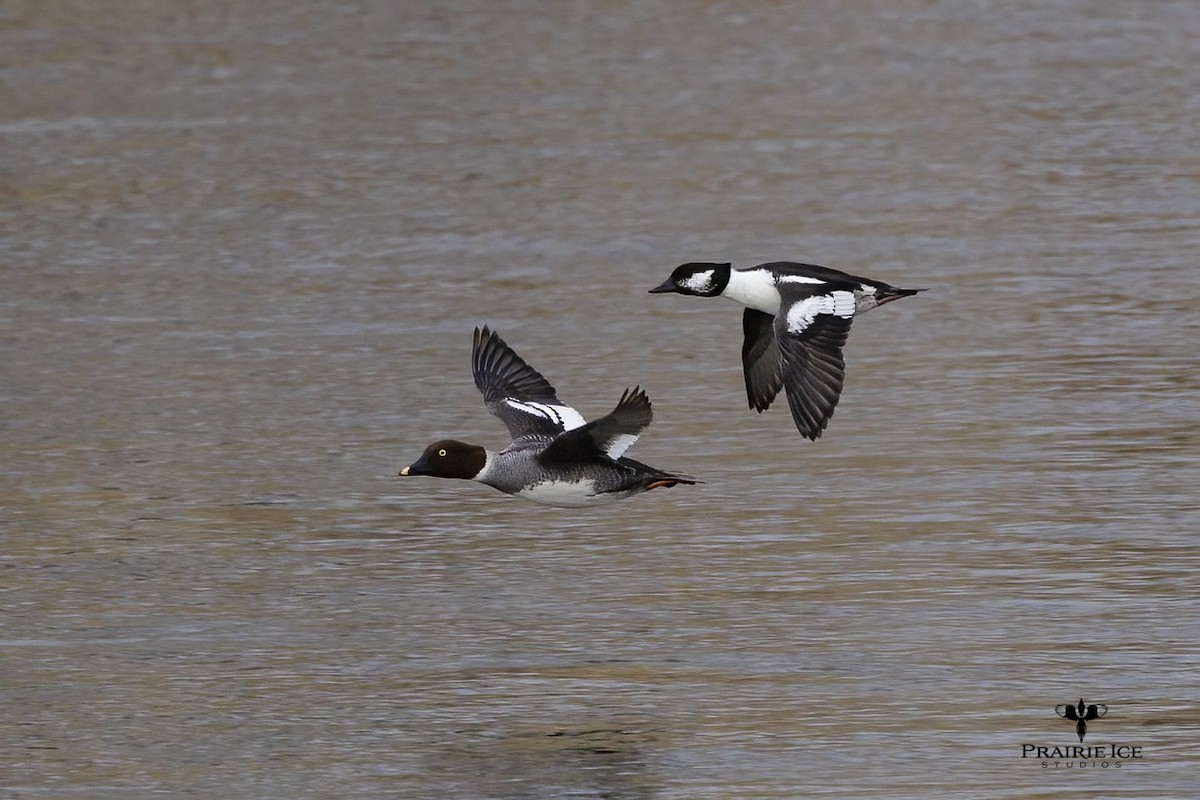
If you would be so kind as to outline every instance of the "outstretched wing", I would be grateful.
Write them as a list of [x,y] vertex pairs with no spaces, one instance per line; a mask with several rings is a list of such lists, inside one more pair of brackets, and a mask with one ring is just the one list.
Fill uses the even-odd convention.
[[1088,720],[1092,720],[1100,718],[1106,715],[1108,711],[1107,705],[1101,704],[1094,704],[1088,706],[1084,719]]
[[840,398],[845,372],[845,364],[842,353],[852,323],[855,306],[854,291],[839,288],[811,295],[811,287],[798,289],[780,285],[783,303],[774,321],[775,339],[782,357],[781,376],[795,424],[802,435],[812,440],[818,438],[827,425]]
[[1065,704],[1060,704],[1055,707],[1056,714],[1063,718],[1070,720],[1075,720],[1079,719],[1075,708],[1073,705]]
[[585,422],[579,413],[559,400],[553,387],[542,375],[524,361],[501,337],[485,327],[475,329],[473,340],[472,365],[475,384],[482,394],[488,411],[504,422],[513,438],[531,435],[553,437],[565,431],[583,426]]
[[751,308],[746,308],[743,315],[743,329],[744,335],[742,357],[747,395],[750,407],[760,412],[768,408],[784,384],[781,372],[781,353],[775,340],[774,325],[775,318],[770,314]]
[[582,459],[603,456],[616,461],[637,440],[640,434],[652,421],[652,407],[649,399],[641,387],[630,390],[626,390],[615,409],[606,416],[580,427],[561,434],[548,446],[541,456],[544,463],[563,461],[577,462]]

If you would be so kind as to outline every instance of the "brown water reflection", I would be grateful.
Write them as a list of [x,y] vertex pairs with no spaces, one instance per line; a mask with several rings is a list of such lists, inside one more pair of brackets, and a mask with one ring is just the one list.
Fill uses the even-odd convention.
[[[1200,457],[1195,136],[1198,19],[1189,5],[802,4],[792,7],[535,4],[290,4],[249,8],[171,3],[105,9],[14,3],[0,14],[0,271],[0,425],[1,794],[6,796],[683,797],[1194,797],[1200,662],[1196,636]],[[395,481],[395,471],[438,435],[503,444],[468,377],[470,329],[494,325],[589,417],[609,410],[625,386],[647,386],[657,417],[634,455],[707,481],[591,512],[537,508],[472,485]],[[824,439],[802,443],[782,408],[758,417],[743,407],[736,306],[645,295],[675,264],[690,259],[808,259],[931,291],[855,322],[845,396]],[[1052,709],[1081,695],[1111,707],[1087,741],[1139,743],[1147,758],[1111,769],[1047,769],[1020,758],[1022,742],[1069,745],[1074,735]]]

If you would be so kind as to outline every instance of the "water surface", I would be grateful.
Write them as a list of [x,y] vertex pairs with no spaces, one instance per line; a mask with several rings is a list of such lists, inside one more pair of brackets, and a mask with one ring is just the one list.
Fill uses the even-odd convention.
[[[900,3],[745,7],[719,4],[461,3],[410,5],[297,2],[246,7],[169,2],[104,9],[15,3],[0,14],[0,271],[0,531],[1,793],[12,797],[141,796],[525,798],[1195,797],[1198,775],[1200,444],[1197,116],[1200,22],[1191,5]],[[430,441],[448,435],[499,448],[504,428],[486,415],[469,375],[470,332],[492,324],[588,417],[608,412],[627,385],[647,387],[657,419],[632,454],[707,481],[591,511],[538,508],[474,485],[394,477]],[[803,442],[780,407],[760,416],[746,410],[739,367],[740,309],[728,302],[645,294],[683,260],[812,260],[928,292],[856,320],[847,351],[848,385],[826,436]],[[1058,770],[1021,757],[1021,745],[1077,742],[1053,707],[1082,697],[1111,707],[1086,742],[1139,744],[1144,759]]]

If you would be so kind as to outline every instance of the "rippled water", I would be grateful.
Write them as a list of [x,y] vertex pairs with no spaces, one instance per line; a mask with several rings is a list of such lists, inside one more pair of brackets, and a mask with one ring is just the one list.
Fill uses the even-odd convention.
[[[0,338],[0,697],[0,793],[7,797],[412,797],[416,798],[1193,797],[1199,788],[1200,475],[1198,74],[1200,19],[1190,3],[619,4],[455,3],[118,4],[118,9],[14,2],[0,12]],[[469,376],[470,330],[491,323],[588,417],[608,412],[626,385],[648,388],[657,417],[633,455],[706,480],[593,511],[539,508],[472,484],[394,477],[430,440],[449,435],[499,448],[505,432],[484,410]],[[740,309],[726,301],[645,294],[680,261],[812,260],[928,292],[855,321],[846,390],[827,434],[814,445],[796,436],[785,409],[746,411],[739,369]],[[1110,706],[1085,743],[1141,745],[1143,758],[1058,768],[1021,757],[1023,743],[1068,746],[1077,739],[1053,707],[1081,697]]]

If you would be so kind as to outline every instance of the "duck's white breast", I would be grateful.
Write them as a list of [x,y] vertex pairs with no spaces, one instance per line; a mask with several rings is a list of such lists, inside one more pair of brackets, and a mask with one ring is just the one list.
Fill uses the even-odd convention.
[[620,499],[618,494],[597,494],[594,481],[589,478],[578,481],[567,481],[549,480],[532,485],[516,493],[519,497],[545,505],[567,507],[580,507],[609,502]]
[[748,307],[774,315],[779,312],[781,301],[780,294],[776,286],[774,277],[769,271],[760,270],[739,271],[735,270],[730,273],[730,280],[722,295]]

